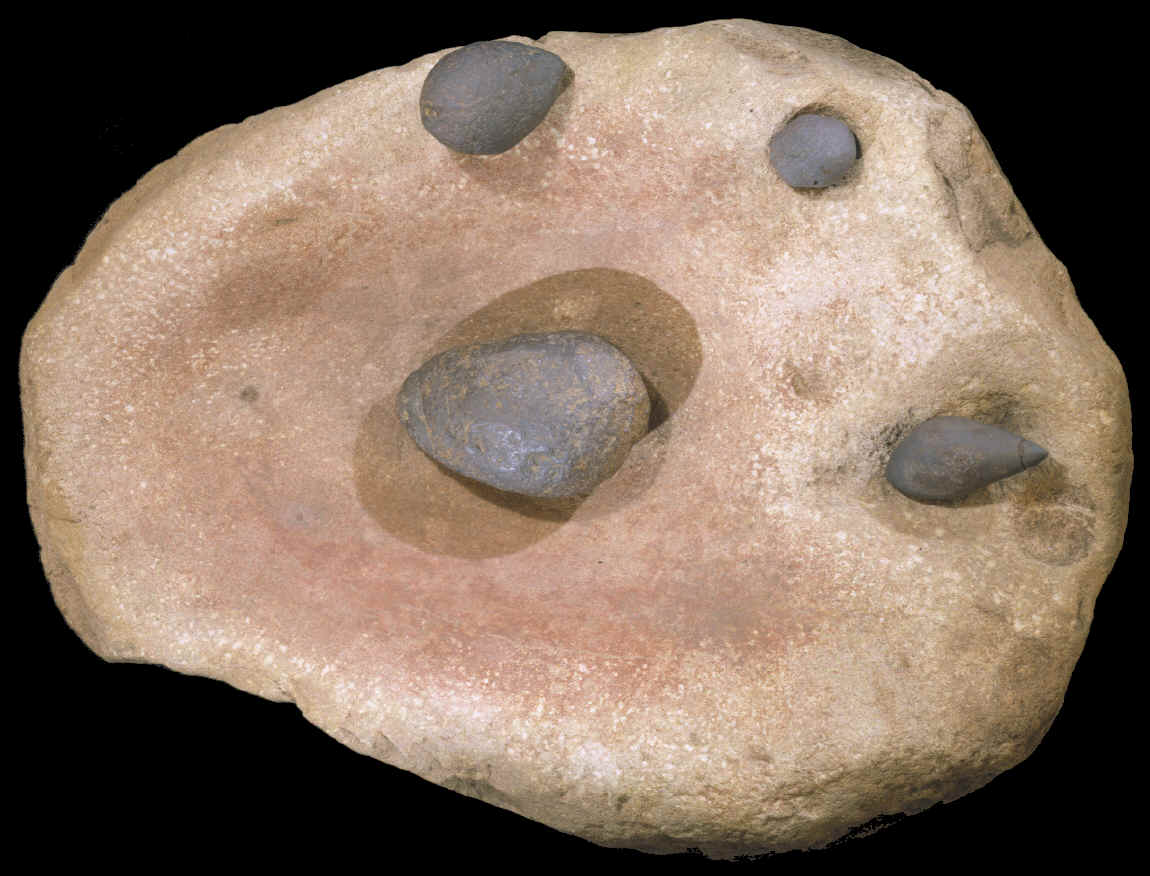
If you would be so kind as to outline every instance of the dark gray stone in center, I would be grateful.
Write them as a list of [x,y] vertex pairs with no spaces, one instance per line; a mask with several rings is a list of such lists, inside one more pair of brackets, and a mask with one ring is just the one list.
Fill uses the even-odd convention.
[[453,471],[502,490],[548,499],[586,495],[620,467],[633,443],[646,432],[651,405],[642,378],[626,356],[603,338],[584,332],[564,331],[519,335],[506,340],[458,347],[433,357],[405,380],[397,400],[397,413],[417,445],[432,458]]

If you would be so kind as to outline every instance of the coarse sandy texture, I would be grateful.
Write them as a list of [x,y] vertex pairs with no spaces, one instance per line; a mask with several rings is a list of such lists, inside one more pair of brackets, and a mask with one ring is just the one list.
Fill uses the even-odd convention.
[[[965,108],[896,63],[811,31],[734,20],[627,36],[555,33],[538,41],[575,71],[544,123],[508,154],[484,158],[455,155],[428,137],[416,115],[421,80],[444,51],[352,81],[200,138],[113,205],[27,330],[21,362],[31,512],[57,603],[82,639],[106,659],[156,662],[299,705],[309,719],[354,749],[596,842],[662,852],[698,848],[715,857],[821,845],[884,813],[915,811],[973,790],[1029,754],[1054,718],[1125,526],[1131,466],[1129,401],[1121,368],[1079,307],[1063,266],[1043,247]],[[657,393],[665,414],[616,475],[576,508],[540,508],[453,478],[420,453],[394,418],[395,396],[404,377],[430,356],[463,343],[556,329],[594,331],[625,351]],[[942,414],[993,422],[1050,450],[1043,464],[950,506],[913,503],[883,479],[891,448],[918,422]],[[863,156],[842,187],[794,191],[771,170],[764,147],[799,112],[836,114],[856,132]]]

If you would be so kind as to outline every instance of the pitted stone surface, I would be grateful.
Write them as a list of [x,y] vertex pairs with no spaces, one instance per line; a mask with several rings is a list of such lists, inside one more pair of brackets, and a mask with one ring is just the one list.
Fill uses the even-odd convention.
[[[896,63],[822,33],[745,21],[724,21],[639,35],[549,34],[538,42],[576,73],[532,135],[504,154],[477,160],[442,149],[414,120],[425,76],[449,49],[362,77],[199,138],[112,205],[27,329],[20,362],[29,504],[55,600],[72,628],[105,659],[154,662],[298,705],[306,717],[346,745],[414,773],[604,845],[727,856],[824,845],[883,814],[918,811],[975,789],[1029,755],[1055,717],[1125,528],[1132,461],[1129,396],[1121,367],[1078,304],[1065,269],[1044,246],[969,113],[955,100]],[[557,330],[593,332],[621,350],[647,380],[654,426],[588,498],[556,509],[459,482],[414,446],[394,410],[402,381],[431,356],[466,343]],[[939,415],[989,422],[1048,449],[1044,462],[950,507],[908,501],[884,477],[892,450],[916,425]],[[858,136],[862,155],[841,186],[796,191],[769,166],[768,143],[797,112],[832,112]],[[483,536],[464,552],[469,520]]]

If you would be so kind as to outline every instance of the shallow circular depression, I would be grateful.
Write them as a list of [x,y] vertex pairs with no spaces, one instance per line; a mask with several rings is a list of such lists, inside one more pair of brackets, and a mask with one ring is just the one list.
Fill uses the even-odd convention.
[[384,530],[409,544],[432,553],[474,558],[500,556],[518,551],[548,535],[581,507],[588,518],[607,514],[631,503],[653,484],[674,430],[673,416],[692,389],[702,363],[702,348],[694,320],[680,303],[639,274],[603,267],[559,273],[507,292],[464,319],[409,363],[412,370],[434,355],[457,346],[506,338],[523,333],[579,330],[600,335],[626,354],[642,376],[652,403],[648,433],[634,445],[620,471],[584,499],[546,501],[505,492],[454,473],[422,453],[397,418],[393,396],[378,400],[363,420],[354,447],[355,490],[363,507]]

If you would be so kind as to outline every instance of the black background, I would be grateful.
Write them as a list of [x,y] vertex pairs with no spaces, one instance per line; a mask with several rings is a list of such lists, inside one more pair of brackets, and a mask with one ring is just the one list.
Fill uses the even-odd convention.
[[[1127,369],[1136,415],[1139,404],[1135,307],[1146,286],[1128,275],[1131,252],[1122,241],[1122,203],[1136,195],[1140,139],[1121,129],[1131,79],[1118,65],[1133,54],[1104,20],[947,19],[941,9],[919,22],[890,13],[804,14],[718,2],[695,14],[482,11],[463,16],[433,8],[369,13],[329,5],[240,27],[224,10],[118,22],[55,21],[21,35],[36,51],[12,73],[9,106],[17,121],[7,136],[19,156],[11,168],[20,230],[8,262],[22,266],[10,328],[13,391],[19,334],[59,272],[68,265],[105,209],[145,172],[203,132],[312,94],[350,78],[443,48],[515,34],[535,38],[551,30],[625,32],[744,16],[829,32],[898,61],[968,105],[1045,244],[1067,265],[1082,305]],[[14,602],[9,605],[17,655],[10,656],[8,723],[22,741],[11,749],[12,773],[33,777],[13,784],[22,823],[53,829],[58,840],[40,846],[46,860],[74,852],[101,863],[222,856],[328,854],[332,865],[367,854],[371,865],[389,869],[412,857],[426,866],[624,866],[660,872],[725,866],[690,856],[662,858],[596,847],[351,752],[306,722],[293,705],[270,703],[215,682],[148,666],[104,663],[66,627],[49,594],[18,482],[13,489]],[[1134,650],[1143,582],[1135,503],[1126,546],[1098,601],[1091,634],[1054,726],[1033,757],[974,794],[830,850],[774,856],[745,869],[791,873],[843,867],[1025,862],[1039,866],[1083,853],[1106,857],[1138,846],[1140,811],[1122,799],[1128,784],[1139,782],[1143,667]],[[20,458],[19,427],[11,431],[10,459]]]

